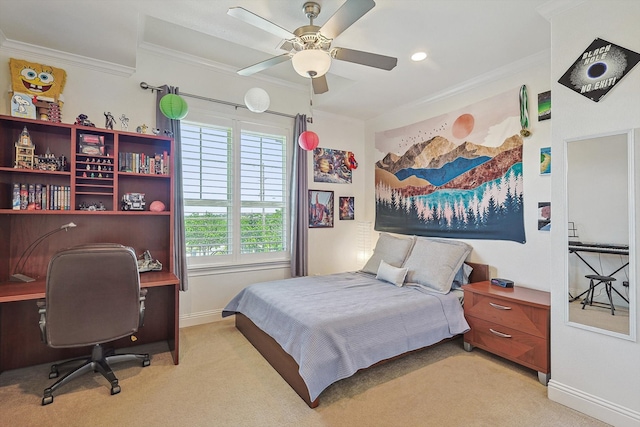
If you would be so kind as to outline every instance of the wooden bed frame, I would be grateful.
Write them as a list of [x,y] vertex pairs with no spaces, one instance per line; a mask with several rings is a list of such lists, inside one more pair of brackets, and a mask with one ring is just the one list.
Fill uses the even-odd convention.
[[[269,335],[256,326],[249,318],[240,313],[235,313],[235,326],[261,354],[282,377],[299,395],[311,408],[317,407],[319,403],[319,397],[312,401],[305,383],[299,374],[299,366],[292,356],[285,352],[277,342]],[[465,262],[474,268],[470,276],[470,282],[477,282],[489,280],[489,270],[488,265],[468,262]],[[375,366],[393,360],[423,349],[418,349],[379,362],[371,366]]]

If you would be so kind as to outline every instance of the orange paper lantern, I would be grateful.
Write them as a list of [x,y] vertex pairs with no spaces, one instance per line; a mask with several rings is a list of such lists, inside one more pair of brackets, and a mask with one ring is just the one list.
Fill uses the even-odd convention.
[[305,150],[310,151],[315,149],[319,144],[319,138],[317,134],[311,131],[305,131],[299,136],[298,141],[298,145]]

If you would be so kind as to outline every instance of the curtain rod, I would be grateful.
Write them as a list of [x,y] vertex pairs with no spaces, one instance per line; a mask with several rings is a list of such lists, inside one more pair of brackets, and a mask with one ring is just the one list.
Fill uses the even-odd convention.
[[[239,104],[198,95],[191,94],[183,92],[179,92],[180,95],[193,98],[207,101],[226,105],[235,107],[236,108],[242,108],[249,109],[243,104]],[[162,87],[152,86],[145,82],[141,82],[140,87],[145,90],[149,89],[153,91],[162,91]],[[294,115],[287,114],[270,110],[267,110],[262,113],[266,113],[290,118],[295,119]]]

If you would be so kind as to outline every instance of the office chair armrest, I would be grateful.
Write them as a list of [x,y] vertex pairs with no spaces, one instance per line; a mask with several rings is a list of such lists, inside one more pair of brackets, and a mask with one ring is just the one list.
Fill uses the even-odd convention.
[[145,303],[146,297],[148,290],[144,288],[143,288],[141,289],[140,290],[140,295],[139,299],[140,303],[139,320],[139,327],[141,327],[144,325]]
[[46,301],[44,300],[39,300],[37,301],[36,301],[38,308],[38,312],[40,316],[39,324],[41,336],[41,339],[43,343],[47,343],[46,336]]

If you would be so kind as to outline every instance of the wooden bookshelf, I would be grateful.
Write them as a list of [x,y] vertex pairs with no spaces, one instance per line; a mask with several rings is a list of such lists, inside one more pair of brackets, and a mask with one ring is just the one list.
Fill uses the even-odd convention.
[[[0,309],[0,371],[71,357],[84,350],[52,351],[40,342],[35,299],[43,298],[48,261],[57,251],[76,245],[91,243],[118,243],[132,247],[138,255],[147,250],[162,263],[164,271],[141,273],[141,284],[148,289],[145,324],[136,335],[136,345],[167,340],[174,357],[174,363],[178,364],[178,346],[179,282],[174,273],[173,238],[174,233],[173,218],[174,207],[173,178],[173,165],[169,163],[163,174],[119,171],[119,152],[140,153],[147,157],[160,153],[170,157],[174,149],[173,140],[166,137],[18,118],[0,115],[0,243]],[[66,209],[45,209],[13,210],[13,188],[16,183],[49,186],[66,186],[70,188]],[[57,171],[14,168],[15,152],[14,145],[25,125],[35,146],[35,155],[50,153],[57,158],[64,156],[67,168]],[[72,221],[77,227],[54,234],[36,247],[22,271],[15,271],[16,265],[28,246],[41,236]],[[90,154],[80,152],[79,134],[99,135],[104,141],[104,153]],[[146,205],[143,210],[124,210],[121,201],[125,193],[144,193]],[[36,282],[26,283],[8,282],[10,275],[17,272],[35,278]],[[167,207],[163,212],[149,212],[150,203],[157,200]],[[116,345],[125,346],[132,344],[122,340]],[[105,210],[83,210],[91,206]]]

